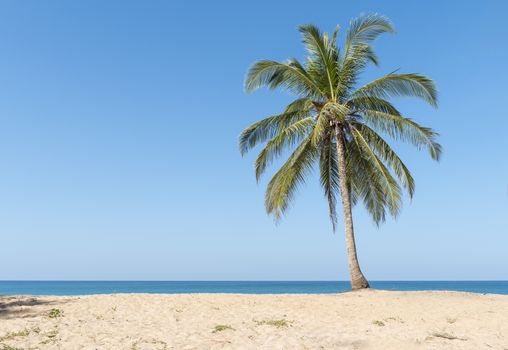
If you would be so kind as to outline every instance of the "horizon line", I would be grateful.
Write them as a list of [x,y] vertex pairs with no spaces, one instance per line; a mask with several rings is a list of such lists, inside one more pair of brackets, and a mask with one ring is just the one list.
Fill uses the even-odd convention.
[[[349,280],[272,280],[274,279],[266,280],[156,280],[145,280],[137,279],[133,280],[117,279],[43,279],[0,279],[0,283],[3,282],[344,282],[349,283]],[[508,282],[508,279],[438,279],[434,280],[430,279],[418,279],[412,280],[408,279],[401,280],[393,279],[395,280],[385,279],[373,279],[369,282]]]

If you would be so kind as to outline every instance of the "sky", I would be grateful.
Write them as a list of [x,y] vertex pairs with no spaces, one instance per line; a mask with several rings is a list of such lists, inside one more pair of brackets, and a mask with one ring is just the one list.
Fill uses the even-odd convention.
[[241,157],[237,143],[239,132],[255,121],[281,111],[293,97],[286,92],[261,90],[247,95],[242,86],[248,67],[258,59],[283,60],[306,55],[296,27],[310,22],[329,32],[340,24],[342,41],[349,21],[362,13],[380,13],[392,19],[398,33],[380,38],[375,44],[381,66],[369,68],[362,78],[365,82],[392,71],[424,73],[435,80],[440,94],[438,110],[413,99],[393,100],[405,115],[439,131],[444,153],[439,163],[408,145],[396,144],[397,151],[412,171],[417,184],[414,199],[406,200],[400,216],[377,227],[361,206],[355,207],[354,214],[359,260],[368,280],[508,280],[508,71],[506,64],[508,53],[507,1],[260,1],[36,1],[0,1],[0,279],[103,280],[348,280],[342,224],[334,234],[328,219],[326,202],[315,171],[285,217],[278,224],[264,212],[264,189],[274,168],[257,185],[252,167],[257,152]]

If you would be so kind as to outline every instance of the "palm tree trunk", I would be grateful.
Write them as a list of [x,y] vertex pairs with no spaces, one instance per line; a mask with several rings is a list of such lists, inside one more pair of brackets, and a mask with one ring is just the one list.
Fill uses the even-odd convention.
[[337,154],[340,192],[343,206],[346,244],[349,268],[351,286],[352,290],[356,290],[365,288],[369,288],[369,284],[362,272],[360,268],[357,256],[353,224],[351,203],[351,199],[347,182],[347,177],[345,163],[345,154],[344,145],[342,139],[342,132],[340,127],[336,123],[335,127]]

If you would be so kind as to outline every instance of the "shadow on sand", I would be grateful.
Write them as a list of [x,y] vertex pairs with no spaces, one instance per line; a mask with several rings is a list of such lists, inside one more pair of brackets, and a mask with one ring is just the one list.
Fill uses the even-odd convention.
[[[56,303],[55,301],[44,300],[44,299],[31,296],[0,296],[0,319],[21,318],[31,317],[35,317],[40,315],[45,311],[45,308],[38,308],[38,306],[47,305],[51,305]],[[64,301],[60,300],[58,303],[60,304]]]

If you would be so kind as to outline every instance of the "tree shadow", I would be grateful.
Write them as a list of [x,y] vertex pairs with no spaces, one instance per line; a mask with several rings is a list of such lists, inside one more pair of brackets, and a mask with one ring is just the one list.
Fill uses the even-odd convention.
[[[46,309],[38,307],[40,306],[56,304],[56,301],[45,300],[42,298],[31,296],[0,296],[0,319],[21,318],[31,317],[35,317],[41,315]],[[62,300],[58,300],[58,304],[60,304],[67,301]]]

